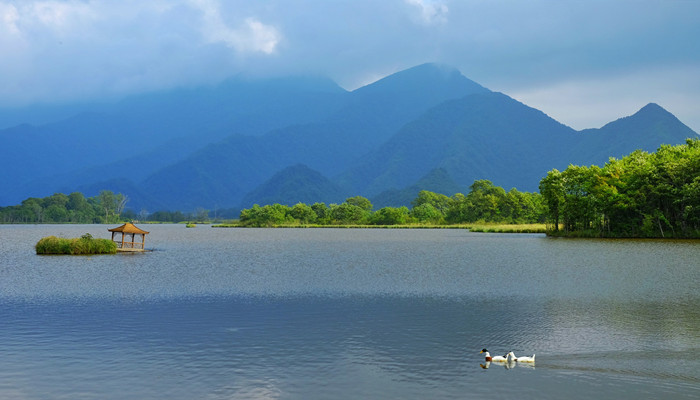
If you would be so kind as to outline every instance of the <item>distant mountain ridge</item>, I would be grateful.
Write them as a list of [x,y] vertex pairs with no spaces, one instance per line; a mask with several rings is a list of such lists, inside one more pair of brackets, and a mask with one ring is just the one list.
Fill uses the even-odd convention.
[[317,202],[332,203],[343,203],[345,192],[338,186],[317,172],[302,164],[298,164],[286,168],[279,172],[245,196],[241,203],[242,207],[247,208],[257,204],[261,205],[278,203],[292,206],[300,202],[310,205]]
[[564,169],[569,164],[603,164],[610,156],[620,157],[637,149],[652,151],[662,144],[678,144],[698,135],[658,104],[650,103],[633,115],[612,122],[600,128],[577,131],[501,93],[492,92],[462,75],[458,70],[444,65],[424,64],[387,77],[350,93],[326,78],[303,77],[257,81],[235,78],[214,87],[173,90],[133,97],[89,113],[38,126],[24,125],[0,130],[0,141],[9,151],[0,161],[0,168],[13,173],[0,183],[0,205],[17,204],[29,196],[42,197],[60,191],[109,189],[126,194],[132,199],[126,207],[154,211],[161,209],[189,211],[201,207],[209,209],[236,207],[269,201],[291,201],[318,196],[317,201],[331,202],[346,196],[364,195],[383,205],[405,205],[411,194],[422,189],[465,190],[476,179],[488,179],[507,190],[536,191],[539,180],[552,168]]

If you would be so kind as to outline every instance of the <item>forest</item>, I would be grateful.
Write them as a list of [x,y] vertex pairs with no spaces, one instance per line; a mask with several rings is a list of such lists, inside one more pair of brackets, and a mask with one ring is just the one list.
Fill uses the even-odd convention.
[[[445,195],[428,191],[421,191],[412,203],[412,207],[385,207],[375,211],[369,199],[359,196],[351,197],[341,204],[315,203],[311,205],[300,203],[293,206],[274,204],[261,206],[257,205],[241,211],[238,225],[251,227],[305,225],[369,225],[426,224],[438,225],[477,222],[525,223],[544,222],[546,208],[539,194],[522,192],[513,189],[508,192],[487,180],[477,180],[470,187],[470,192],[466,195],[459,193],[449,197]],[[150,213],[143,211],[137,215],[131,210],[124,210],[129,197],[104,190],[98,196],[86,198],[82,193],[76,192],[67,195],[59,193],[43,198],[28,198],[19,205],[0,208],[0,223],[113,223],[130,220],[162,222],[204,221],[210,219],[209,211],[201,208],[192,213],[161,211]]]
[[412,202],[412,207],[384,207],[375,211],[369,199],[361,196],[351,197],[341,204],[315,203],[311,205],[301,203],[291,206],[276,204],[261,206],[257,205],[241,211],[239,221],[240,226],[262,227],[267,226],[320,225],[398,225],[415,224],[438,225],[480,222],[529,223],[544,222],[546,209],[539,194],[523,192],[512,189],[508,192],[487,180],[477,180],[470,187],[470,192],[466,195],[458,193],[450,197],[446,195],[422,190]]
[[129,197],[120,193],[116,194],[111,191],[103,190],[96,196],[86,198],[81,192],[74,192],[68,195],[61,193],[56,193],[50,196],[42,198],[28,198],[19,205],[4,207],[0,207],[0,223],[73,223],[80,224],[103,223],[114,223],[122,221],[124,217],[124,209]]
[[[375,210],[369,199],[361,196],[349,197],[342,204],[300,203],[291,206],[279,204],[257,205],[241,211],[236,226],[257,227],[315,225],[447,225],[477,223],[525,224],[532,223],[547,223],[549,235],[584,237],[700,238],[700,139],[688,139],[684,145],[664,145],[652,153],[639,150],[619,159],[611,158],[603,167],[571,165],[563,171],[552,170],[539,182],[540,193],[521,192],[513,188],[508,192],[487,180],[475,180],[467,194],[458,193],[451,196],[422,190],[408,207],[385,207]],[[68,195],[59,193],[43,198],[28,198],[19,205],[0,208],[0,223],[114,223],[127,220],[177,222],[210,219],[209,211],[201,208],[190,214],[166,211],[136,213],[124,209],[129,197],[104,190],[94,197],[87,198],[77,191]]]
[[602,167],[569,166],[565,171],[551,170],[540,182],[539,189],[548,210],[547,216],[552,228],[550,233],[554,235],[595,237],[625,237],[700,238],[700,139],[687,139],[686,144],[673,146],[663,145],[654,153],[636,151],[620,159],[611,159]]

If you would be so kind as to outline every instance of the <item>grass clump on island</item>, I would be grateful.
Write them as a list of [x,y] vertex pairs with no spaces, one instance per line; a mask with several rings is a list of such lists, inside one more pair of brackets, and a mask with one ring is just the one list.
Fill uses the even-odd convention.
[[103,254],[116,254],[117,250],[117,244],[108,239],[95,239],[88,232],[79,238],[62,238],[54,236],[45,237],[39,240],[35,246],[36,254],[41,255],[80,255]]

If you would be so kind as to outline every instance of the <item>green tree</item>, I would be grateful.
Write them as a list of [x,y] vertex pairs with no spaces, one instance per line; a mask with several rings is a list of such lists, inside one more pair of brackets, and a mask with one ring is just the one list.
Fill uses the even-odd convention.
[[21,208],[24,218],[27,222],[44,223],[44,211],[41,199],[35,198],[29,198],[21,202]]
[[46,222],[50,222],[59,223],[68,221],[68,212],[65,207],[58,204],[52,204],[44,210],[44,216]]
[[408,222],[410,217],[408,208],[404,206],[404,207],[395,208],[393,207],[386,207],[382,208],[374,213],[371,218],[371,222],[376,225],[402,225]]
[[431,205],[434,209],[438,211],[444,216],[450,206],[450,198],[445,195],[425,190],[419,192],[418,196],[413,200],[411,204],[413,208],[419,207],[422,205],[427,204]]
[[104,213],[104,222],[113,222],[115,216],[119,201],[116,195],[112,191],[108,190],[102,190],[97,197],[97,203]]
[[468,211],[467,222],[473,222],[478,220],[498,222],[505,220],[501,213],[502,206],[504,206],[506,194],[504,189],[494,185],[490,180],[476,180],[470,187],[470,193],[466,196]]
[[366,223],[370,213],[365,209],[359,206],[347,202],[339,205],[331,205],[330,214],[331,219],[334,223],[343,224],[361,224]]
[[561,174],[557,169],[550,170],[546,177],[541,180],[539,186],[540,193],[543,197],[548,209],[549,218],[553,223],[554,231],[558,231],[560,222],[561,211],[564,201],[564,191],[563,182]]
[[315,211],[308,205],[300,202],[295,205],[291,208],[289,213],[291,217],[303,224],[314,223],[318,217]]
[[462,223],[468,221],[469,217],[468,218],[469,213],[470,205],[465,195],[461,193],[455,193],[450,199],[450,204],[445,214],[445,220],[449,223],[453,224]]
[[317,222],[319,223],[328,224],[330,217],[330,208],[324,203],[320,203],[316,202],[311,207],[317,217]]
[[434,206],[429,203],[425,203],[415,206],[411,210],[411,216],[415,219],[421,222],[427,222],[437,224],[444,222],[444,214]]
[[252,208],[241,210],[239,220],[244,226],[263,227],[269,227],[286,224],[293,222],[292,218],[288,216],[290,209],[289,207],[281,204],[266,205],[262,207],[256,204]]
[[367,212],[371,212],[373,208],[373,206],[370,201],[366,198],[361,196],[354,196],[356,197],[351,197],[346,199],[345,203],[356,206]]

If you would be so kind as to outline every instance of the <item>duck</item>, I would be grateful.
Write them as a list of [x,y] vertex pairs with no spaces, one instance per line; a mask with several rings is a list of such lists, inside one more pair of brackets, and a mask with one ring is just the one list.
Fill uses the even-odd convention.
[[492,357],[486,348],[485,348],[479,353],[485,353],[485,361],[488,362],[506,362],[507,360],[507,354],[503,356],[498,356]]
[[530,357],[526,356],[516,357],[514,353],[511,351],[505,355],[507,360],[512,360],[516,361],[520,363],[535,363],[535,354],[534,354]]

